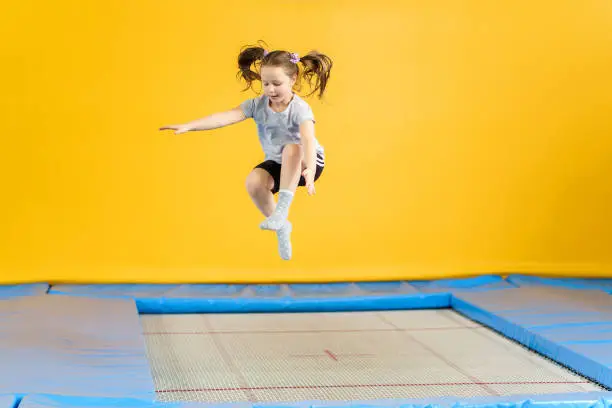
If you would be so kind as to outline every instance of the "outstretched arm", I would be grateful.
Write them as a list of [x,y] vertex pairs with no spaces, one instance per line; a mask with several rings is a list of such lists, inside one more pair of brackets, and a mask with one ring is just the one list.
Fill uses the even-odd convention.
[[243,111],[240,107],[237,107],[227,111],[214,113],[199,119],[184,124],[170,125],[161,127],[160,130],[175,130],[176,135],[191,131],[210,130],[227,126],[237,123],[246,119],[246,117]]

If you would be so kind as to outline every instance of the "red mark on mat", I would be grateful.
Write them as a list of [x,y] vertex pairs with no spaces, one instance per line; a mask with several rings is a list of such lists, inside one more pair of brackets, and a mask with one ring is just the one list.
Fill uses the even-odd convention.
[[338,361],[338,359],[331,351],[326,349],[326,350],[323,351],[331,358],[335,361]]

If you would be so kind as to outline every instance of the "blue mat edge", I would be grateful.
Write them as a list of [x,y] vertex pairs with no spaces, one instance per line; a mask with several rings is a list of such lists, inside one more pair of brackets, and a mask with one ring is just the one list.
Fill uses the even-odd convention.
[[308,298],[287,298],[283,299],[261,298],[215,298],[201,299],[187,298],[163,299],[147,298],[135,299],[140,314],[218,313],[263,313],[280,312],[284,313],[317,312],[367,311],[384,310],[432,309],[450,307],[450,294],[442,294],[427,295],[419,294],[407,294],[405,295],[397,295],[337,298],[319,298],[315,296]]
[[305,401],[284,403],[280,402],[258,403],[209,403],[187,402],[155,402],[126,398],[118,398],[62,396],[39,394],[31,394],[25,397],[19,405],[24,408],[67,408],[90,407],[161,408],[317,408],[371,408],[455,408],[459,407],[480,408],[524,408],[529,407],[554,408],[609,408],[612,404],[612,392],[590,392],[586,393],[576,393],[541,395],[517,395],[505,397],[478,397],[466,398],[444,397],[428,399],[397,399],[353,401]]

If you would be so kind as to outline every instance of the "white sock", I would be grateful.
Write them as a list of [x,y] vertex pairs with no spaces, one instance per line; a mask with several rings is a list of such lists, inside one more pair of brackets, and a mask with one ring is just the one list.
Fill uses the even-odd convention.
[[276,231],[277,235],[278,243],[278,249],[280,257],[284,260],[290,260],[292,256],[292,248],[291,241],[290,237],[292,229],[292,225],[289,221],[285,221],[282,228]]
[[288,216],[289,208],[294,197],[294,193],[289,190],[283,189],[279,191],[279,198],[275,210],[270,217],[269,217],[260,224],[260,228],[267,230],[273,230],[277,231],[282,228]]

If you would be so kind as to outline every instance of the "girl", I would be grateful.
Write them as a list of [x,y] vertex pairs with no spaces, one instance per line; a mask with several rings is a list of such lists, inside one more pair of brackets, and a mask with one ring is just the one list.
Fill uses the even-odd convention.
[[[333,63],[327,55],[313,51],[300,58],[297,54],[281,50],[269,52],[263,46],[250,46],[243,49],[238,57],[239,75],[247,84],[246,91],[257,80],[261,81],[263,92],[261,96],[244,101],[239,106],[227,111],[212,114],[203,118],[184,124],[164,126],[160,130],[170,129],[180,134],[190,131],[209,130],[234,124],[253,117],[257,127],[259,140],[265,156],[264,161],[256,166],[246,178],[246,188],[253,202],[266,218],[260,225],[260,229],[276,231],[279,255],[285,260],[291,259],[292,251],[290,236],[293,227],[287,216],[297,186],[306,186],[309,196],[315,193],[315,181],[320,177],[325,165],[324,151],[314,134],[314,115],[309,105],[295,93],[294,89],[299,90],[299,78],[308,81],[312,89],[311,95],[318,91],[318,98],[322,97],[326,89]],[[273,197],[277,192],[279,196],[276,204]]]

